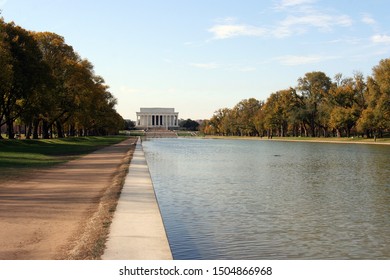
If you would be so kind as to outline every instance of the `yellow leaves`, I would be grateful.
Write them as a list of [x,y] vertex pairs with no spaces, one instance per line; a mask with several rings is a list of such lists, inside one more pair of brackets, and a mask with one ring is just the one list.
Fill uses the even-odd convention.
[[[349,136],[352,130],[356,132],[365,132],[365,130],[378,131],[390,131],[390,59],[380,61],[380,65],[374,68],[374,77],[368,77],[367,82],[361,73],[356,72],[353,77],[344,78],[341,74],[336,74],[334,83],[322,72],[314,72],[306,73],[304,77],[298,79],[298,87],[278,91],[270,95],[264,104],[261,103],[260,108],[256,111],[248,109],[249,99],[241,101],[232,109],[219,109],[210,120],[208,126],[204,126],[205,131],[211,131],[211,128],[215,128],[215,133],[242,135],[237,132],[236,128],[248,128],[248,123],[253,122],[255,128],[261,136],[265,129],[272,133],[276,131],[278,135],[283,135],[287,132],[296,136],[299,131],[310,129],[311,136],[319,135],[320,131],[325,135],[331,135],[337,129],[337,136],[342,134]],[[301,94],[297,94],[296,90]]]

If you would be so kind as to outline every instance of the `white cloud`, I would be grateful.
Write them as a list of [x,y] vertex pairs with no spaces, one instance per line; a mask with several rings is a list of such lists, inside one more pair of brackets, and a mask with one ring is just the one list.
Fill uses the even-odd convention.
[[218,18],[214,21],[221,24],[232,24],[236,22],[237,20],[237,18],[235,17],[226,17],[222,18]]
[[193,67],[205,69],[215,69],[219,67],[220,66],[216,63],[212,62],[210,63],[190,63],[189,65]]
[[362,38],[352,37],[344,37],[346,38],[341,38],[328,41],[319,42],[317,43],[324,44],[344,44],[357,45],[362,44],[363,39]]
[[306,32],[308,28],[313,27],[317,28],[321,31],[330,31],[336,26],[346,27],[352,25],[352,21],[350,17],[346,15],[335,16],[328,14],[323,14],[318,12],[314,12],[310,14],[289,16],[280,22],[278,26],[274,31],[274,35],[277,37],[284,37],[289,36],[296,33],[300,34]]
[[287,8],[295,6],[303,5],[308,4],[310,4],[317,1],[315,0],[283,0],[276,6],[279,8]]
[[336,25],[344,27],[352,26],[353,22],[353,21],[350,16],[346,15],[342,15],[338,16],[332,17],[333,23],[333,25]]
[[[313,0],[283,0],[278,5],[283,8],[277,12],[286,13],[284,18],[272,26],[269,25],[257,26],[245,24],[235,24],[236,18],[230,17],[215,20],[218,23],[207,30],[212,33],[214,39],[226,39],[241,36],[251,36],[255,37],[272,36],[279,38],[287,37],[296,34],[302,34],[308,32],[312,27],[322,32],[330,32],[339,27],[350,27],[353,23],[351,17],[345,14],[338,14],[336,11],[323,9],[319,10],[319,8],[309,4],[317,2]],[[373,22],[373,19],[370,19],[366,14],[365,21],[368,22]]]
[[361,20],[364,23],[370,25],[376,25],[376,22],[374,18],[372,18],[372,16],[368,14],[363,14],[363,16]]
[[390,43],[390,36],[388,35],[381,35],[377,34],[379,35],[375,35],[371,37],[371,41],[374,43],[386,43],[386,44]]
[[214,34],[214,38],[217,39],[225,39],[240,36],[261,36],[265,35],[267,31],[265,28],[242,24],[219,24],[212,27],[208,30],[208,31]]
[[321,8],[314,3],[318,0],[281,0],[276,6],[277,12],[286,13],[285,18],[278,22],[273,29],[273,35],[280,38],[290,36],[296,34],[300,34],[308,32],[310,28],[315,28],[322,32],[328,32],[332,31],[337,27],[347,27],[352,25],[353,21],[349,15],[337,13],[334,9]]
[[239,64],[220,64],[213,62],[209,62],[211,63],[190,63],[188,64],[192,67],[203,69],[219,69],[225,71],[248,72],[252,72],[258,70],[254,67],[249,65]]
[[280,62],[280,64],[287,66],[293,66],[309,64],[317,63],[323,61],[337,58],[335,57],[324,56],[316,55],[309,55],[303,56],[291,55],[287,55],[285,56],[277,57],[276,60]]

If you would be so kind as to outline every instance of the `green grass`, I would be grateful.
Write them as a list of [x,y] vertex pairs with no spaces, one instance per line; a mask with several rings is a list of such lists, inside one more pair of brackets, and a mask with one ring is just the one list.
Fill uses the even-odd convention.
[[121,142],[128,137],[123,136],[113,136],[109,137],[79,137],[59,139],[35,140],[0,140],[0,175],[6,174],[8,172],[13,169],[28,168],[36,168],[45,167],[64,162],[76,157],[82,155],[92,152],[100,148]]

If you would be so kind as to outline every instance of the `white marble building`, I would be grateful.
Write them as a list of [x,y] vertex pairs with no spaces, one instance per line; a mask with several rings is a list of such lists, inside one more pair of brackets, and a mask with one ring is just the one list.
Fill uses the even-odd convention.
[[175,112],[174,108],[140,108],[140,112],[136,112],[137,118],[136,123],[136,127],[145,129],[152,128],[163,128],[168,129],[178,127],[178,112]]

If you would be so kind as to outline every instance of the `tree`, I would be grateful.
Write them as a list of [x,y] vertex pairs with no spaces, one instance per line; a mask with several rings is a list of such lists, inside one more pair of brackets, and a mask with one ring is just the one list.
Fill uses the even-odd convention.
[[338,137],[342,137],[342,131],[344,131],[347,137],[350,137],[351,130],[355,125],[361,113],[364,101],[361,100],[363,94],[365,89],[364,82],[361,73],[356,73],[354,78],[343,78],[341,73],[335,76],[335,83],[330,92],[331,97],[330,98],[329,104],[331,112],[329,124],[333,129],[335,129]]
[[299,104],[299,98],[293,88],[289,88],[291,89],[282,90],[272,94],[270,96],[267,100],[264,106],[264,120],[265,128],[268,132],[268,136],[272,136],[275,129],[277,135],[283,137],[287,136],[289,129],[295,134],[295,130],[297,129],[297,121],[299,121],[295,118],[294,111],[298,110]]
[[372,77],[368,77],[366,94],[365,98],[367,106],[363,111],[358,123],[358,128],[361,132],[365,132],[370,137],[373,133],[382,136],[383,131],[390,128],[390,59],[385,59],[380,61],[379,65],[374,67]]
[[189,119],[185,120],[181,120],[179,123],[179,127],[181,127],[187,130],[192,131],[197,131],[199,128],[199,123],[193,120]]
[[202,120],[204,121],[200,124],[199,131],[205,134],[206,135],[215,134],[211,131],[212,127],[210,124],[210,121],[206,119],[207,120]]
[[257,112],[256,111],[253,117],[253,123],[255,127],[256,131],[258,131],[259,135],[259,136],[263,137],[264,136],[265,126],[265,120],[264,122],[265,117],[264,106],[264,102],[261,102],[261,105]]
[[264,127],[267,131],[267,134],[269,138],[273,136],[273,134],[274,130],[278,130],[281,127],[285,126],[285,119],[283,119],[283,114],[281,105],[279,101],[280,97],[280,92],[276,92],[276,93],[271,94],[267,100],[264,106],[265,117],[264,118]]
[[229,123],[227,120],[231,110],[227,108],[223,108],[216,111],[208,123],[209,126],[208,131],[212,134],[225,135],[229,135],[230,133]]
[[136,125],[135,121],[133,121],[129,119],[125,119],[124,122],[125,122],[124,126],[125,125],[124,129],[127,130],[134,130],[136,126]]
[[[0,78],[0,128],[4,117],[5,111],[4,112],[6,101],[7,103],[7,98],[10,94],[13,82],[13,75],[14,77],[12,62],[12,54],[11,56],[9,41],[7,33],[5,31],[5,24],[0,17],[0,67],[1,71]],[[0,133],[0,140],[2,137]]]
[[258,100],[254,98],[248,98],[250,99],[245,99],[241,101],[234,107],[232,111],[233,115],[233,119],[235,120],[236,133],[239,135],[252,136],[258,136],[259,132],[256,127],[255,122],[255,116],[258,110],[262,107],[262,103]]
[[30,106],[34,92],[40,89],[44,82],[42,77],[43,69],[42,56],[40,51],[36,42],[29,32],[18,26],[13,23],[4,23],[2,20],[1,24],[3,36],[2,37],[2,64],[6,64],[6,74],[3,78],[7,80],[2,88],[1,99],[1,113],[4,118],[3,122],[0,118],[0,126],[6,123],[8,130],[8,138],[14,139],[13,122],[22,115],[23,111]]
[[298,84],[297,89],[301,94],[303,98],[305,111],[304,118],[310,128],[310,133],[312,137],[316,137],[316,128],[319,128],[321,123],[320,118],[323,108],[321,107],[322,103],[327,98],[332,85],[331,80],[325,73],[321,72],[311,72],[305,74],[305,76],[298,79]]
[[0,126],[7,124],[8,134],[10,139],[14,138],[13,125],[16,120],[20,123],[24,123],[29,127],[25,137],[39,138],[38,131],[41,130],[43,139],[53,137],[56,133],[58,137],[64,137],[67,131],[69,135],[111,134],[115,133],[125,125],[121,116],[116,112],[115,107],[117,100],[109,91],[102,77],[95,75],[92,63],[85,59],[81,59],[71,46],[66,43],[63,37],[51,32],[34,32],[28,31],[12,23],[5,23],[1,17],[0,22],[0,118]]
[[63,37],[51,32],[38,32],[33,34],[37,41],[45,62],[48,66],[48,71],[52,80],[50,86],[45,88],[45,90],[41,92],[41,96],[44,102],[40,104],[40,110],[37,110],[35,116],[30,116],[34,124],[34,138],[37,138],[37,131],[39,123],[42,122],[43,138],[49,138],[49,131],[55,123],[60,137],[64,137],[62,124],[70,118],[78,108],[78,101],[82,100],[77,96],[83,92],[79,90],[82,83],[83,85],[89,77],[88,72],[92,66],[87,62],[83,63],[80,57],[74,51],[72,47],[66,44]]
[[31,118],[35,120],[34,130],[36,131],[39,123],[42,123],[43,138],[51,138],[50,131],[56,130],[58,137],[64,137],[66,132],[69,136],[82,135],[112,134],[114,130],[118,130],[124,127],[124,121],[117,113],[114,108],[117,102],[114,96],[108,91],[108,87],[102,77],[95,75],[93,64],[86,59],[81,59],[71,46],[66,44],[64,38],[54,33],[46,32],[43,32],[34,34],[43,55],[44,62],[48,65],[51,79],[50,87],[46,87],[45,92],[40,95],[45,101],[40,108],[40,110],[36,110],[36,115]]
[[252,98],[242,100],[231,109],[225,108],[217,110],[210,120],[203,122],[201,129],[206,134],[233,135],[266,135],[271,136],[275,134],[282,137],[290,135],[297,136],[328,136],[333,135],[349,137],[353,133],[359,131],[366,134],[370,137],[374,135],[381,136],[390,129],[390,59],[384,59],[373,69],[373,75],[366,80],[360,72],[355,72],[353,77],[345,77],[341,74],[337,74],[334,78],[334,83],[324,72],[314,72],[306,73],[304,77],[299,78],[297,87],[278,91],[271,94],[265,103]]

